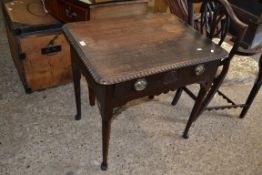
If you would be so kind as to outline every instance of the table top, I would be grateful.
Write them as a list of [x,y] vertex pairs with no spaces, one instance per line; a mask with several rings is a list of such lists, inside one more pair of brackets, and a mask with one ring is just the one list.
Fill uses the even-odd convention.
[[66,24],[63,29],[72,46],[76,51],[96,82],[103,85],[107,85],[114,84],[159,73],[173,70],[184,67],[208,62],[224,58],[229,54],[220,47],[214,44],[209,40],[174,16],[167,14],[161,15],[150,15],[143,17],[138,17],[124,18],[112,20],[105,20],[81,22]]

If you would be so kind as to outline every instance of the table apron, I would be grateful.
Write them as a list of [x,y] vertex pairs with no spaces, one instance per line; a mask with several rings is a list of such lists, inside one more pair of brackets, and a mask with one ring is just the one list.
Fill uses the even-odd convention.
[[[147,83],[147,87],[142,91],[135,91],[134,85],[139,79],[132,80],[114,85],[113,90],[113,106],[115,107],[120,106],[124,104],[133,99],[154,95],[158,95],[162,93],[166,93],[174,90],[180,87],[196,83],[200,83],[210,81],[213,79],[217,69],[220,62],[219,60],[215,61],[182,68],[171,71],[165,72],[159,74],[148,76],[143,78]],[[205,69],[204,73],[200,75],[196,75],[195,71],[197,66],[203,65]]]

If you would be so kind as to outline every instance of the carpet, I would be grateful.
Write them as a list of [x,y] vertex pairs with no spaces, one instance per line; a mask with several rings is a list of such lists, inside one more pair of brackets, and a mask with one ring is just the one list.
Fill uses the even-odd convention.
[[[236,55],[232,58],[230,65],[228,73],[225,78],[223,84],[224,85],[241,84],[250,84],[254,82],[257,76],[259,68],[258,66],[258,62],[252,57],[248,56],[244,56]],[[222,48],[229,52],[230,51],[232,47],[233,46],[226,42],[225,41],[222,45]],[[213,42],[217,43],[218,41],[218,39],[214,39]]]

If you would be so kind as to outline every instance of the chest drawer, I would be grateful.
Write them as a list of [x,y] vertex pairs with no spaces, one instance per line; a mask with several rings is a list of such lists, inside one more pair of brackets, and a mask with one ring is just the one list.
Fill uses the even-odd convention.
[[82,7],[69,2],[70,1],[58,0],[58,17],[61,21],[66,22],[71,22],[84,21],[89,19],[89,9],[87,8]]

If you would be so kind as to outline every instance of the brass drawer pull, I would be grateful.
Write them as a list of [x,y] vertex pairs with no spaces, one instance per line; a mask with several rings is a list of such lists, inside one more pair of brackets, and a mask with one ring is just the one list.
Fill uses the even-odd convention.
[[147,85],[147,83],[146,79],[142,78],[144,79],[139,79],[135,82],[134,87],[136,91],[144,91],[142,90],[146,89]]
[[198,65],[195,69],[195,75],[199,76],[203,74],[205,72],[205,68],[203,64]]
[[70,18],[76,18],[78,16],[76,12],[73,11],[71,7],[69,7],[65,9],[66,16]]

